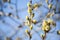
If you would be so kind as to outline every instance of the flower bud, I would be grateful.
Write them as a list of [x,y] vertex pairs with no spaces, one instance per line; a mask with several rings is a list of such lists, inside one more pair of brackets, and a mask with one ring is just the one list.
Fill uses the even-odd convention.
[[51,14],[52,13],[48,13],[46,17],[49,18],[50,18]]
[[30,27],[30,30],[34,29],[33,28],[32,24]]
[[59,31],[58,29],[57,34],[60,35],[60,30]]
[[41,34],[41,36],[44,40],[45,37],[45,34]]
[[48,7],[50,10],[52,8],[52,4],[49,4]]
[[30,22],[28,20],[27,25],[30,26]]
[[54,21],[50,19],[46,20],[49,22],[47,23],[52,23]]
[[26,16],[26,19],[29,20],[29,18],[30,17]]
[[28,8],[28,12],[29,14],[32,13],[32,9],[30,8]]
[[31,15],[33,19],[34,16],[34,13]]
[[49,23],[45,20],[44,19],[42,25],[45,26]]
[[54,26],[56,26],[56,23],[54,22],[50,23]]
[[28,33],[28,30],[26,28],[25,32]]
[[28,3],[27,6],[30,7],[33,5],[30,3]]
[[37,9],[39,6],[36,2],[33,7],[35,9]]
[[50,26],[46,26],[45,28],[45,32],[49,32],[50,30]]
[[32,23],[36,24],[38,22],[36,20],[32,20]]

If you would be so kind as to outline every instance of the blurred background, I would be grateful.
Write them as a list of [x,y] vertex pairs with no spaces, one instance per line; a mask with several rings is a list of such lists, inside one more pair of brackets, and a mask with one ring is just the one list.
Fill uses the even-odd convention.
[[[28,35],[25,32],[26,29],[29,29],[24,23],[26,21],[26,18],[25,18],[28,15],[28,12],[27,12],[27,4],[30,0],[0,0],[0,40],[29,40],[29,38]],[[36,10],[33,11],[35,13],[35,17],[33,19],[36,19],[38,22],[36,25],[32,25],[34,26],[32,31],[31,31],[33,35],[32,36],[31,40],[43,40],[41,39],[40,34],[43,34],[44,33],[42,30],[40,30],[40,28],[41,26],[40,26],[40,23],[42,21],[42,19],[44,19],[45,16],[46,16],[46,14],[48,13],[49,9],[47,8],[48,5],[47,5],[47,3],[45,2],[45,0],[32,0],[32,4],[38,3],[39,4],[39,3],[42,3],[42,5],[45,5],[38,8]],[[48,0],[49,3],[53,4],[53,8],[52,9],[55,7],[56,7],[56,10],[54,11],[51,10],[51,13],[54,13],[54,16],[52,18],[56,22],[56,28],[51,29],[50,33],[47,33],[47,37],[46,37],[46,40],[60,40],[60,35],[57,34],[57,30],[60,30],[60,0]],[[51,1],[53,1],[51,2]],[[44,7],[45,6],[45,7]],[[39,26],[38,26],[39,25]]]

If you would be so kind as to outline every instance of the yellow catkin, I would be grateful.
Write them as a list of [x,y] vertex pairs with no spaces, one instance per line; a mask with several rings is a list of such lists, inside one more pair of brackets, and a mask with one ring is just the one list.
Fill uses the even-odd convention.
[[48,18],[48,23],[49,23],[54,26],[56,26],[56,24],[53,20],[49,19]]
[[44,0],[46,1],[47,4],[48,2],[48,0]]
[[28,8],[28,12],[29,14],[32,13],[32,9],[30,8]]
[[46,17],[49,18],[50,18],[51,14],[52,13],[48,13]]
[[28,33],[28,30],[26,28],[25,32]]
[[42,25],[45,26],[49,23],[45,20],[44,19]]
[[60,30],[59,31],[58,29],[57,34],[60,35]]
[[49,24],[47,20],[43,20],[42,26],[42,30],[48,32],[50,29],[50,22]]
[[33,18],[34,17],[34,13],[32,13],[31,17]]
[[36,2],[33,6],[34,9],[37,9],[39,6]]
[[30,22],[28,21],[27,25],[30,26]]
[[33,27],[33,26],[31,24],[30,29],[31,31]]
[[31,3],[28,3],[27,6],[30,7],[32,6]]
[[50,30],[50,26],[46,26],[45,29],[46,33],[47,32]]
[[29,18],[30,17],[26,16],[26,19],[29,20]]
[[49,4],[48,7],[49,9],[52,8],[52,4]]
[[42,26],[42,30],[44,31],[46,26]]
[[50,28],[50,26],[43,26],[42,29],[43,31],[48,32],[49,32]]
[[45,34],[43,34],[39,35],[43,38],[45,38]]
[[52,23],[54,21],[50,19],[46,20],[49,22],[47,23]]
[[32,23],[36,24],[37,21],[36,20],[32,20]]

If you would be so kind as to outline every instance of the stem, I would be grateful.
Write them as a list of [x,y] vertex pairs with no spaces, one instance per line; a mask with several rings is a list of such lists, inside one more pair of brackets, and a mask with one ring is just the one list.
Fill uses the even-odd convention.
[[46,33],[45,31],[45,36],[41,39],[44,40],[46,39]]
[[19,18],[17,6],[17,2],[19,1],[16,0],[16,6],[15,4],[16,8],[16,15],[19,20]]

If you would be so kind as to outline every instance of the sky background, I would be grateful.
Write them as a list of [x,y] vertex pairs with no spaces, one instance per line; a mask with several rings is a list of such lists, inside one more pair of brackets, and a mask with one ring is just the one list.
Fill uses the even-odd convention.
[[[6,3],[3,3],[3,8],[2,7],[4,14],[12,13],[15,17],[17,13],[20,19],[21,18],[23,20],[18,19],[14,17],[2,16],[2,17],[0,17],[0,38],[2,38],[2,40],[4,40],[5,39],[5,37],[12,37],[13,40],[15,40],[16,39],[16,37],[22,38],[22,40],[29,40],[29,37],[26,34],[25,32],[26,29],[28,29],[29,30],[29,28],[27,26],[23,26],[23,28],[18,28],[18,27],[20,24],[23,24],[23,21],[26,21],[25,17],[28,15],[28,12],[27,12],[27,4],[29,2],[29,0],[17,0],[17,1],[16,0],[11,0],[11,3],[6,2]],[[47,37],[46,37],[46,40],[60,40],[60,35],[57,35],[57,33],[56,32],[57,30],[60,30],[60,21],[56,21],[56,28],[52,28],[52,30],[50,32],[52,32],[54,30],[54,32],[53,33],[47,33]],[[40,36],[41,34],[44,34],[44,32],[42,30],[39,30],[40,26],[36,26],[39,25],[38,23],[37,25],[33,25],[34,27],[33,27],[33,30],[31,31],[33,34],[32,34],[32,39],[31,40],[42,40]],[[33,19],[36,19],[38,22],[39,20],[42,21],[42,20],[40,20],[39,18],[43,18],[46,14],[48,12],[48,9],[47,9],[42,6],[42,7],[39,7],[36,11],[33,12],[35,13],[35,17]],[[43,5],[45,5],[47,7],[47,4],[44,2],[44,0],[40,1],[40,0],[33,0],[32,2],[33,2],[33,5],[34,3],[39,3],[42,2]],[[56,4],[56,1],[54,1],[52,4],[54,4],[55,5]],[[57,5],[57,11],[58,11],[59,4]],[[18,12],[16,12],[16,6],[17,6],[17,10],[18,10]],[[34,30],[37,30],[38,33],[35,32]],[[2,22],[4,19],[5,23]],[[9,8],[12,7],[13,9]],[[60,16],[59,14],[58,15]],[[60,3],[60,1],[59,2]],[[15,4],[17,4],[15,5]],[[40,15],[40,14],[42,14]],[[1,0],[0,0],[1,1]],[[17,2],[17,3],[16,3]],[[1,7],[0,7],[1,8]],[[54,19],[55,20],[55,19]]]

